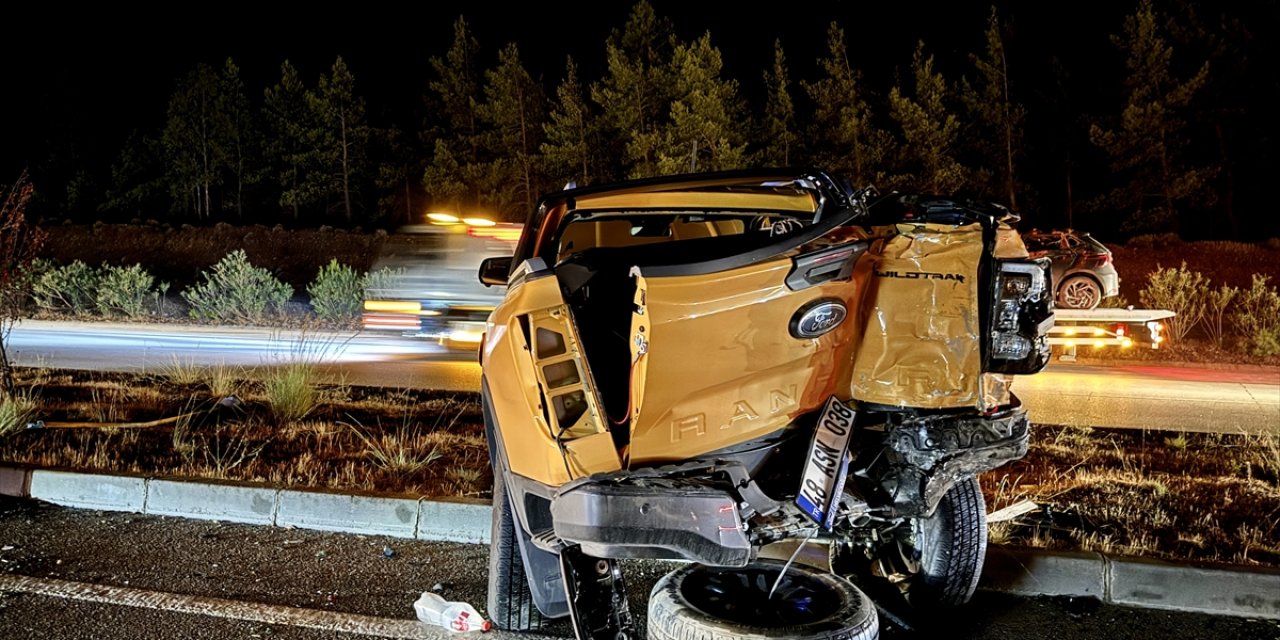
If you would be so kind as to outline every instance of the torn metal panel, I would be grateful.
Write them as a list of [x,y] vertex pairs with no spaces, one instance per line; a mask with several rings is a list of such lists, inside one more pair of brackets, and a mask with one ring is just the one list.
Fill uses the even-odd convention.
[[866,317],[864,336],[855,361],[851,393],[859,401],[883,405],[927,408],[979,407],[983,396],[979,294],[978,269],[984,250],[981,225],[900,224],[893,229],[894,234],[874,244],[868,253],[873,272],[863,304]]

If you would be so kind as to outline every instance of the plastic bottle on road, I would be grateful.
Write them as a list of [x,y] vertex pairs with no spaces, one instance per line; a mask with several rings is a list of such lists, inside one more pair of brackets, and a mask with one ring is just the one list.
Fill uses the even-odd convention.
[[453,632],[488,631],[492,628],[491,622],[487,621],[472,607],[468,603],[447,601],[438,594],[430,592],[423,592],[419,599],[414,603],[415,611],[419,620],[426,623],[436,625]]

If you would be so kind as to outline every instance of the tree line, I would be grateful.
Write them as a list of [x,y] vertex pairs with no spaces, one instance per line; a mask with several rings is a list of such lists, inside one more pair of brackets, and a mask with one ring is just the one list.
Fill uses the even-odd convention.
[[1244,64],[1240,22],[1211,24],[1186,3],[1174,14],[1141,0],[1111,34],[1112,51],[1098,52],[1095,59],[1123,65],[1122,83],[1106,113],[1074,115],[1069,136],[1083,140],[1080,161],[1067,156],[1055,173],[1030,171],[1032,153],[1063,155],[1063,149],[1029,145],[1028,79],[1013,75],[1008,22],[992,7],[983,36],[963,61],[944,61],[922,40],[888,86],[872,86],[849,52],[847,31],[837,21],[828,25],[823,53],[798,80],[781,41],[774,43],[773,62],[749,82],[763,91],[744,91],[744,80],[728,77],[712,32],[687,40],[676,37],[672,23],[642,0],[604,42],[604,73],[585,79],[573,57],[550,84],[530,73],[515,42],[500,48],[492,67],[465,17],[456,20],[449,49],[430,60],[431,78],[425,84],[425,118],[412,128],[373,120],[354,73],[340,56],[319,78],[305,78],[286,60],[274,85],[251,91],[230,58],[218,68],[202,63],[177,80],[162,127],[133,134],[116,157],[98,212],[118,219],[169,216],[181,221],[282,221],[297,224],[389,225],[413,221],[426,210],[447,210],[521,221],[540,194],[572,182],[582,186],[635,177],[758,166],[815,165],[877,188],[964,194],[1030,212],[1065,189],[1065,224],[1092,221],[1124,234],[1183,230],[1189,221],[1211,216],[1234,235],[1243,235],[1235,208],[1236,168],[1249,160],[1233,147],[1242,127],[1241,74],[1222,71]]

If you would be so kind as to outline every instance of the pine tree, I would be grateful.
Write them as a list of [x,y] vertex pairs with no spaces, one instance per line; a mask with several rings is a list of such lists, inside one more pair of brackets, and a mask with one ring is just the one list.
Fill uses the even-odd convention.
[[650,3],[643,0],[635,5],[623,30],[612,33],[606,44],[607,71],[605,77],[591,88],[592,99],[603,109],[601,116],[606,128],[604,139],[613,141],[615,148],[610,149],[609,157],[624,157],[626,162],[625,173],[631,177],[646,177],[658,174],[658,149],[663,140],[659,128],[670,107],[672,99],[672,82],[668,77],[670,53],[676,43],[668,20],[657,17]]
[[158,207],[166,194],[164,177],[163,152],[160,142],[156,138],[134,131],[125,142],[111,166],[111,186],[98,210],[105,213],[114,213],[126,218],[145,216]]
[[303,176],[311,172],[314,156],[308,142],[312,135],[312,118],[307,102],[307,91],[295,69],[287,59],[281,66],[281,81],[265,91],[264,118],[267,134],[267,162],[281,192],[278,204],[289,209],[295,222],[300,221],[302,205],[309,204],[303,188]]
[[329,75],[320,77],[317,90],[308,94],[307,102],[316,124],[312,140],[319,161],[318,166],[320,170],[307,176],[303,182],[308,184],[329,203],[339,209],[348,225],[354,220],[354,210],[361,205],[358,199],[361,184],[365,178],[365,167],[369,130],[365,120],[364,100],[356,94],[354,77],[340,55],[336,60]]
[[948,89],[944,77],[933,69],[933,55],[925,56],[924,42],[919,42],[914,54],[911,68],[914,85],[909,95],[901,86],[894,86],[889,94],[890,115],[900,126],[903,143],[900,148],[901,164],[907,172],[903,177],[904,182],[913,189],[942,194],[952,193],[965,183],[965,170],[957,159],[960,120],[947,106]]
[[495,166],[497,180],[494,184],[503,192],[498,201],[493,203],[499,215],[510,218],[521,218],[533,209],[536,199],[546,185],[541,170],[540,147],[542,142],[546,100],[542,84],[531,77],[521,63],[518,47],[512,42],[500,53],[498,67],[486,73],[485,103],[480,111],[483,120],[492,132],[490,141],[493,157],[503,162],[503,166]]
[[433,155],[423,174],[423,185],[430,195],[434,207],[456,214],[462,212],[470,193],[462,167],[446,140],[438,138],[434,143]]
[[201,64],[181,79],[169,102],[167,122],[162,134],[162,143],[168,168],[168,179],[175,209],[193,214],[197,219],[207,219],[211,214],[213,196],[212,192],[219,179],[219,161],[218,137],[222,124],[219,110],[221,83],[219,75],[207,65]]
[[579,185],[589,185],[597,174],[598,156],[596,152],[599,141],[595,129],[597,125],[596,119],[585,99],[576,64],[571,57],[567,60],[565,80],[557,87],[555,104],[544,127],[545,141],[540,145],[548,175],[561,184],[573,180]]
[[428,84],[441,106],[440,117],[444,124],[442,136],[453,146],[466,149],[465,162],[470,163],[479,161],[480,149],[480,121],[479,116],[480,92],[476,59],[479,51],[479,43],[469,31],[465,18],[460,16],[454,24],[454,39],[444,58],[434,57],[429,60],[436,78]]
[[370,157],[378,159],[374,180],[379,193],[377,215],[373,217],[377,221],[387,218],[398,224],[414,223],[415,203],[421,204],[420,184],[426,162],[423,152],[407,137],[404,129],[394,126],[383,128],[370,128]]
[[1198,142],[1206,148],[1212,146],[1216,152],[1211,168],[1213,184],[1206,191],[1215,195],[1215,212],[1220,212],[1226,220],[1225,226],[1217,222],[1217,216],[1196,217],[1211,226],[1210,233],[1218,235],[1225,231],[1233,238],[1241,239],[1241,225],[1236,210],[1237,170],[1245,156],[1240,149],[1251,144],[1270,149],[1263,123],[1271,120],[1269,116],[1249,108],[1245,98],[1267,64],[1257,64],[1265,55],[1250,55],[1260,41],[1249,22],[1229,13],[1227,8],[1181,2],[1178,20],[1169,21],[1171,41],[1185,51],[1180,60],[1206,60],[1214,72],[1208,75],[1204,86],[1195,97],[1196,106],[1188,115],[1189,124],[1204,135]]
[[245,187],[254,185],[261,179],[260,166],[260,136],[239,73],[239,69],[232,59],[227,58],[221,77],[221,86],[218,96],[219,127],[217,144],[220,163],[229,175],[232,188],[228,198],[224,198],[224,206],[235,210],[237,218],[243,219],[244,209]]
[[891,137],[875,125],[867,94],[863,89],[861,73],[849,64],[843,29],[833,22],[828,28],[828,55],[818,61],[824,75],[818,81],[802,83],[816,106],[808,137],[815,143],[815,161],[834,173],[848,176],[856,186],[884,181],[892,143]]
[[971,184],[982,197],[1002,201],[1016,211],[1018,204],[1018,194],[1024,188],[1018,179],[1017,166],[1023,155],[1023,125],[1026,114],[1025,108],[1011,98],[1008,71],[1008,64],[998,14],[993,6],[987,31],[985,56],[970,55],[971,60],[977,73],[974,85],[966,77],[961,84],[961,100],[968,116],[963,133],[964,145],[972,154],[975,161]]
[[435,112],[434,119],[438,124],[427,135],[437,162],[445,161],[446,165],[430,165],[424,169],[422,184],[436,208],[449,208],[454,214],[479,206],[481,200],[493,201],[488,194],[493,194],[496,187],[491,158],[484,157],[487,147],[481,119],[481,90],[476,58],[479,52],[479,43],[472,35],[464,18],[460,16],[454,25],[454,39],[444,58],[434,57],[430,61],[436,78],[429,83]]
[[1125,181],[1106,196],[1108,208],[1131,212],[1126,226],[1131,230],[1179,230],[1179,207],[1205,196],[1205,187],[1213,172],[1209,169],[1191,166],[1183,157],[1188,133],[1185,113],[1208,78],[1209,66],[1207,61],[1187,78],[1176,78],[1172,70],[1173,49],[1162,26],[1167,18],[1156,12],[1150,0],[1142,0],[1135,13],[1125,18],[1124,34],[1112,37],[1113,43],[1125,52],[1128,75],[1125,82],[1125,103],[1117,127],[1106,127],[1096,124],[1090,126],[1090,139],[1107,153],[1114,173]]
[[765,70],[763,74],[766,96],[763,130],[764,135],[762,157],[766,163],[778,166],[791,166],[794,148],[799,139],[795,129],[795,108],[790,92],[790,83],[784,51],[780,40],[775,40],[774,53],[774,62],[772,70]]
[[699,171],[712,171],[739,168],[745,163],[746,145],[742,123],[745,118],[745,107],[738,93],[736,81],[721,78],[722,62],[720,51],[711,44],[709,32],[691,43],[678,45],[674,52],[670,77],[674,80],[675,98],[670,107],[670,124],[661,129],[662,145],[657,151],[659,172],[665,174]]

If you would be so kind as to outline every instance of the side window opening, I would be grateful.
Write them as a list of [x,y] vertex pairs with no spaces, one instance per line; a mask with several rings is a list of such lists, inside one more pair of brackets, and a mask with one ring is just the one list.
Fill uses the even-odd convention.
[[712,214],[699,212],[695,213],[652,213],[612,216],[599,214],[569,221],[554,244],[557,263],[577,253],[596,248],[620,248],[729,237],[740,237],[750,234],[766,237],[777,237],[805,228],[810,222],[793,216],[773,213],[754,213]]

